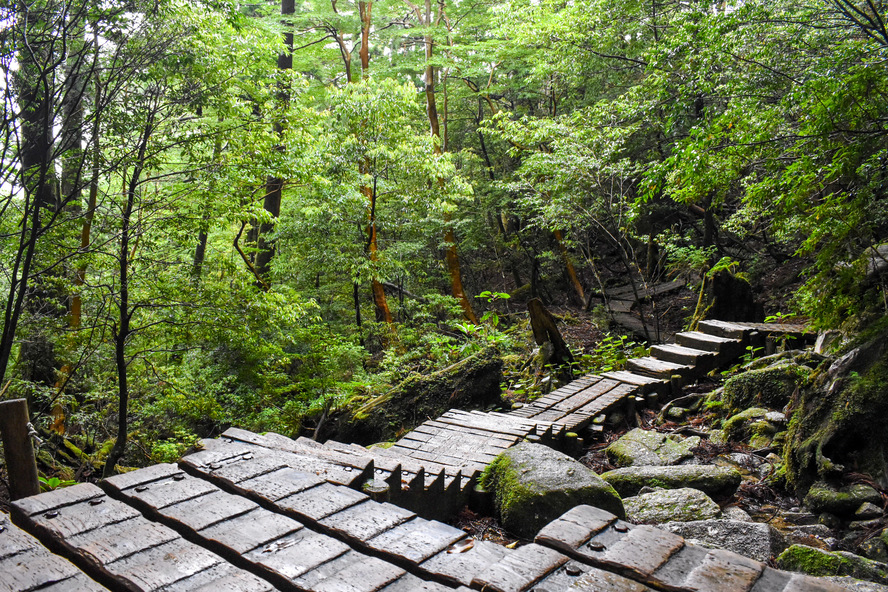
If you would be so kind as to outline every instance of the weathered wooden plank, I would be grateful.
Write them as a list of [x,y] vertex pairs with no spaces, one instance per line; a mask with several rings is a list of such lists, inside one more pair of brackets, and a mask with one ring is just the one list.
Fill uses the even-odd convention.
[[698,331],[676,333],[675,340],[678,345],[686,347],[709,351],[715,353],[722,353],[732,348],[738,348],[741,344],[741,340],[712,335]]
[[472,581],[472,586],[493,592],[522,592],[568,561],[568,557],[552,549],[531,543],[517,549],[475,576]]
[[92,499],[105,496],[104,492],[96,487],[85,484],[79,484],[74,486],[58,489],[35,496],[16,500],[12,506],[13,510],[25,516],[30,516],[50,510],[56,510]]
[[175,541],[180,538],[176,532],[166,527],[151,521],[138,519],[120,522],[91,530],[69,538],[66,540],[68,546],[78,549],[78,552],[89,555],[102,564],[108,564],[143,551],[150,548]]
[[366,542],[367,547],[395,558],[401,561],[405,561],[417,565],[466,537],[463,531],[443,523],[435,521],[430,521],[420,518],[415,518],[370,538]]
[[128,589],[143,590],[157,590],[163,587],[186,579],[223,562],[219,556],[180,538],[172,541],[120,559],[104,566],[104,570],[117,582]]
[[287,467],[273,472],[239,482],[236,486],[252,492],[265,500],[273,502],[317,486],[325,482],[322,478],[312,473],[308,473]]
[[[414,575],[408,573],[385,587],[381,592],[453,592],[453,588],[435,582],[425,581]],[[459,592],[469,592],[468,588],[462,588]]]
[[356,540],[365,541],[404,522],[417,518],[414,513],[389,503],[379,503],[371,500],[367,500],[322,519],[319,524],[326,530],[331,531]]
[[698,366],[702,365],[712,367],[716,360],[716,354],[710,351],[692,348],[674,344],[661,344],[652,346],[650,349],[651,356],[663,361],[679,364]]
[[792,574],[766,567],[752,588],[751,592],[783,592],[786,586],[792,578]]
[[18,503],[42,497],[26,498],[13,503],[13,519],[20,525],[33,532],[32,528],[38,531],[45,531],[61,538],[70,537],[100,527],[141,517],[138,511],[127,505],[108,498],[99,488],[91,484],[85,483],[67,488],[72,489],[77,488],[88,493],[83,501],[42,509],[35,513],[25,513],[25,504]]
[[352,551],[350,551],[309,571],[294,579],[294,583],[302,589],[309,590],[313,592],[376,592],[404,575],[404,570],[382,560]]
[[510,550],[490,542],[477,540],[459,541],[446,550],[435,555],[420,564],[420,569],[440,579],[453,585],[459,585],[470,586],[475,575],[481,572],[507,555]]
[[301,523],[291,518],[261,508],[257,509],[201,530],[198,535],[207,541],[207,546],[216,552],[221,552],[223,548],[242,555],[261,546],[268,545],[276,540],[281,539],[303,528]]
[[[131,497],[138,499],[153,507],[160,508],[184,502],[205,496],[218,489],[213,485],[202,479],[186,476],[184,472],[180,471],[173,477],[169,477],[147,483],[131,486],[126,490]],[[119,489],[113,477],[102,483],[113,484],[115,489]],[[140,473],[140,470],[132,473]]]
[[278,500],[277,505],[282,508],[293,513],[299,517],[312,522],[318,522],[324,518],[368,499],[366,495],[349,488],[328,483],[323,483],[317,486]]
[[296,532],[242,555],[246,560],[259,565],[266,571],[285,581],[292,581],[315,568],[351,551],[348,545],[329,537],[304,528]]
[[[40,592],[103,592],[108,589],[93,580],[83,573],[79,573],[71,578],[43,585],[39,588]],[[2,584],[0,584],[0,590],[4,590]]]
[[[792,577],[785,587],[782,592],[846,592],[847,589],[843,586],[829,581],[799,574],[792,574]],[[752,592],[761,592],[754,587]]]
[[745,592],[749,591],[761,574],[765,566],[761,563],[738,554],[719,549],[714,549],[709,551],[700,565],[690,572],[684,584],[687,589],[696,592]]
[[[72,583],[72,579],[82,574],[73,564],[52,554],[44,548],[36,547],[0,561],[0,590],[7,592],[23,592],[37,589],[49,584],[58,583]],[[101,586],[96,589],[105,590]]]
[[[683,538],[672,533],[649,526],[643,525],[635,527],[630,527],[623,537],[606,546],[603,556],[598,559],[602,565],[615,567],[619,572],[625,574],[630,573],[646,580],[651,574],[664,564],[684,546]],[[586,545],[592,553],[596,553],[594,543],[604,544],[600,535],[594,538]],[[622,529],[617,522],[617,528],[611,527],[611,530],[617,533]]]
[[269,583],[252,574],[236,568],[228,563],[222,563],[194,575],[161,588],[158,592],[276,592],[276,588]]
[[583,505],[573,508],[541,529],[535,539],[536,543],[548,546],[576,557],[576,552],[578,548],[604,529],[617,522],[617,516],[595,507]]
[[752,327],[745,326],[740,324],[714,320],[703,320],[698,323],[697,330],[704,333],[720,337],[739,340],[744,340],[751,331],[753,331]]
[[256,509],[258,505],[247,498],[227,493],[217,489],[216,491],[200,497],[164,507],[163,514],[171,520],[182,524],[194,530],[200,530],[212,525]]
[[693,366],[672,363],[663,361],[649,356],[638,358],[632,358],[627,361],[627,369],[643,374],[657,378],[668,378],[676,374],[685,376],[694,372]]
[[689,574],[701,565],[707,555],[708,550],[697,545],[686,544],[681,550],[674,555],[663,566],[651,575],[650,582],[666,590],[673,590],[677,592],[685,592],[684,584]]
[[574,562],[570,562],[550,576],[541,581],[534,589],[539,590],[550,590],[554,592],[564,590],[568,590],[572,592],[654,592],[654,590],[640,583],[611,572]]

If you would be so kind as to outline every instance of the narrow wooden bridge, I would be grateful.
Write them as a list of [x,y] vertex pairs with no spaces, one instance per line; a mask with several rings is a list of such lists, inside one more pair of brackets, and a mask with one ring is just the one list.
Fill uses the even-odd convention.
[[601,510],[581,505],[545,527],[532,543],[513,549],[468,537],[465,532],[436,520],[471,499],[479,472],[503,450],[526,438],[558,447],[570,433],[588,428],[611,411],[667,395],[681,382],[724,361],[771,333],[802,335],[802,327],[746,325],[711,322],[702,324],[699,333],[680,334],[677,345],[652,347],[651,357],[631,361],[629,371],[582,378],[513,413],[450,412],[427,422],[388,448],[317,442],[232,429],[176,464],[163,464],[116,476],[97,485],[81,484],[12,502],[12,522],[0,513],[0,591],[62,590],[203,591],[413,592],[479,589],[498,592],[558,591],[635,592],[839,592],[842,588],[814,578],[773,570],[760,563],[726,551],[701,548],[656,528],[628,524]]

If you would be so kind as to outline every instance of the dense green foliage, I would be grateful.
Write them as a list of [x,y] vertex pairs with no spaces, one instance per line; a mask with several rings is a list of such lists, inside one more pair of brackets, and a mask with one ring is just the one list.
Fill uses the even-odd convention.
[[[445,367],[491,344],[513,353],[529,342],[516,295],[562,302],[601,289],[607,273],[658,278],[668,269],[698,278],[717,265],[755,275],[796,257],[806,261],[806,282],[794,306],[820,326],[830,326],[883,297],[863,281],[868,249],[888,238],[886,122],[888,110],[883,4],[857,9],[841,0],[717,2],[494,0],[474,3],[346,2],[305,1],[283,17],[278,5],[166,0],[147,2],[22,0],[0,10],[0,68],[5,99],[0,154],[0,286],[4,295],[0,365],[2,397],[28,396],[41,426],[55,425],[89,454],[107,450],[121,419],[136,443],[125,462],[168,461],[194,440],[230,425],[295,434],[354,397],[381,393],[411,374]],[[633,345],[612,337],[590,361],[610,367]],[[506,355],[507,370],[525,363]]]

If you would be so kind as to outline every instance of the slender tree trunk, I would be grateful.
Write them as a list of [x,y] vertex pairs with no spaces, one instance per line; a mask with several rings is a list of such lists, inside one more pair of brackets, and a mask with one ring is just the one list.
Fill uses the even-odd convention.
[[557,244],[563,261],[565,266],[568,277],[576,295],[582,305],[585,305],[585,295],[583,287],[579,280],[574,266],[569,256],[566,246],[564,245],[562,232],[556,229],[553,234]]
[[[267,179],[263,207],[271,216],[272,220],[261,224],[258,231],[257,240],[256,272],[265,279],[264,286],[270,285],[267,279],[271,269],[271,262],[274,256],[275,250],[274,240],[268,237],[274,232],[275,220],[280,216],[280,212],[284,180],[278,177],[271,176]],[[285,52],[279,55],[277,65],[280,70],[292,70],[292,56],[294,36],[289,23],[285,22],[286,31],[284,34]],[[295,14],[295,0],[281,0],[281,15],[286,16]],[[279,95],[281,102],[285,104],[289,99],[289,93],[287,89],[282,89]],[[282,124],[276,122],[274,128],[280,135],[283,131]],[[282,151],[286,149],[282,146],[278,146],[275,150]]]

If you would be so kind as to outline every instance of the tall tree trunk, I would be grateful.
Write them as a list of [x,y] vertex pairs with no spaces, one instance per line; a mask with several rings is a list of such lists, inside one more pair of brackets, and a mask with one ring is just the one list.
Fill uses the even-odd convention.
[[[260,224],[257,239],[256,272],[265,279],[264,286],[269,285],[268,278],[275,251],[274,240],[268,237],[274,232],[275,220],[279,217],[281,205],[284,180],[274,176],[269,176],[266,182],[266,189],[263,204],[264,209],[271,215],[271,221]],[[284,34],[285,52],[279,55],[277,65],[280,70],[292,70],[292,54],[294,37],[291,24],[284,21],[286,29]],[[295,0],[281,0],[281,15],[286,16],[295,14]],[[282,103],[286,103],[289,99],[289,91],[282,87],[279,96]],[[282,134],[283,128],[281,123],[276,122],[274,126],[277,133]],[[284,151],[284,146],[277,146],[275,150]]]
[[[411,5],[417,18],[426,31],[424,38],[426,63],[424,78],[427,115],[434,144],[433,150],[436,157],[440,157],[447,146],[446,134],[442,135],[440,120],[435,93],[436,87],[436,69],[432,62],[434,51],[434,39],[431,32],[432,22],[432,13],[431,0],[426,0],[424,14],[417,6]],[[450,213],[444,213],[444,220],[446,228],[444,237],[446,262],[451,284],[451,293],[459,302],[465,318],[472,323],[477,324],[478,320],[463,287],[460,263],[455,236],[452,226],[452,219]],[[439,2],[436,24],[440,24],[445,18],[443,2]],[[437,181],[439,187],[443,192],[445,180],[439,177]]]
[[127,187],[126,199],[122,213],[118,257],[118,268],[120,283],[117,305],[118,309],[118,326],[114,334],[115,362],[118,375],[118,407],[117,436],[114,444],[106,459],[103,469],[103,477],[107,478],[115,473],[115,467],[124,454],[128,436],[128,363],[126,358],[127,344],[132,332],[131,328],[132,310],[130,304],[129,284],[131,259],[134,254],[130,252],[130,238],[134,233],[132,220],[139,183],[144,166],[148,144],[153,131],[154,119],[150,115],[140,139],[137,159]]
[[579,280],[574,266],[569,256],[566,246],[564,245],[562,232],[556,229],[553,234],[558,246],[569,280],[580,303],[585,307],[585,296],[583,286]]

